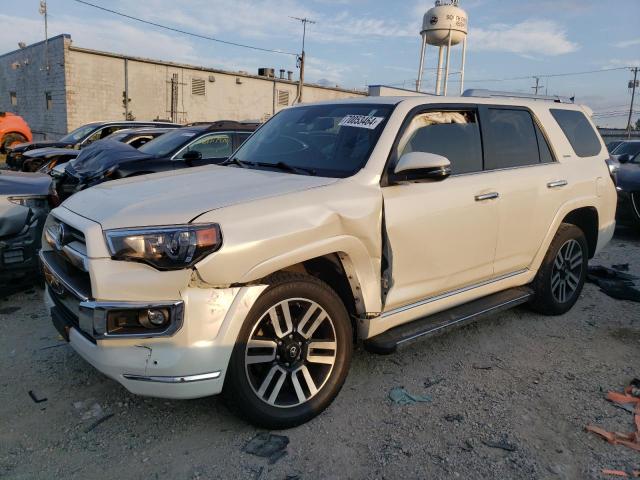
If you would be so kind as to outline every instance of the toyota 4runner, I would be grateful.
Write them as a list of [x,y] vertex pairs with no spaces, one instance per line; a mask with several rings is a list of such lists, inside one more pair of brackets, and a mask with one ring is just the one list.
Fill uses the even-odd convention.
[[253,134],[225,164],[109,182],[74,195],[48,216],[41,255],[54,325],[84,359],[135,394],[171,398],[196,398],[223,392],[235,408],[256,424],[273,428],[294,426],[313,418],[334,400],[347,376],[354,343],[361,340],[368,349],[386,353],[407,342],[524,302],[542,314],[559,315],[569,310],[577,300],[585,281],[587,262],[611,239],[615,225],[616,192],[606,164],[607,151],[584,108],[559,100],[508,97],[486,91],[470,92],[461,97],[382,97],[304,105],[283,110]]

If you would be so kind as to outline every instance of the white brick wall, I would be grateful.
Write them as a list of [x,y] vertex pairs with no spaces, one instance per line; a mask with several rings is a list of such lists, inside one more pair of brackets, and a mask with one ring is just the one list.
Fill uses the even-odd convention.
[[[49,71],[46,67],[44,42],[31,45],[24,49],[19,50],[0,56],[0,111],[10,111],[23,116],[32,130],[36,139],[57,138],[67,133],[67,120],[65,90],[65,70],[64,65],[65,47],[70,41],[69,37],[59,36],[48,40]],[[45,91],[52,94],[52,110],[46,110]],[[11,105],[10,92],[16,92],[17,106]]]
[[[48,74],[45,67],[44,42],[0,56],[0,110],[12,111],[23,116],[34,132],[35,138],[56,138],[84,124],[99,120],[124,120],[123,92],[125,88],[125,58],[120,55],[92,51],[71,46],[71,37],[62,35],[50,39],[48,47],[50,68]],[[130,111],[137,120],[169,119],[171,98],[170,79],[174,73],[178,73],[178,121],[182,123],[221,120],[264,120],[282,108],[277,101],[278,91],[289,91],[289,106],[296,98],[297,84],[278,80],[143,59],[128,58],[128,68]],[[359,96],[364,93],[307,85],[304,90],[304,102],[310,102]],[[193,95],[191,89],[192,78],[205,79],[205,95]],[[51,110],[46,109],[45,94],[48,90],[52,93],[53,103]],[[18,106],[12,107],[10,103],[10,91],[17,92]]]

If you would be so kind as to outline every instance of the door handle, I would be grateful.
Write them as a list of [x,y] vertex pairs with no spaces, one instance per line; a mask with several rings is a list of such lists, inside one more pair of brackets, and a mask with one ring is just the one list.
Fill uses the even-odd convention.
[[499,197],[499,193],[497,192],[491,192],[489,193],[477,195],[475,197],[475,201],[484,201],[493,199],[497,199]]
[[557,188],[566,186],[568,184],[567,180],[556,180],[558,181],[554,181],[547,183],[547,187],[550,188]]

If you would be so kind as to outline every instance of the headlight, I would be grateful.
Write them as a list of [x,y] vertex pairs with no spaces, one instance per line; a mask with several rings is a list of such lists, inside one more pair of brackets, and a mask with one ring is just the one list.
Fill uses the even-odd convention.
[[8,197],[8,201],[14,204],[22,206],[29,208],[40,209],[48,207],[48,196],[11,196],[13,197]]
[[194,264],[207,255],[219,249],[222,243],[221,231],[217,224],[194,224],[190,225],[148,227],[136,229],[124,229],[110,230],[105,232],[106,241],[113,260],[132,261],[146,263],[160,270],[172,270],[185,268]]

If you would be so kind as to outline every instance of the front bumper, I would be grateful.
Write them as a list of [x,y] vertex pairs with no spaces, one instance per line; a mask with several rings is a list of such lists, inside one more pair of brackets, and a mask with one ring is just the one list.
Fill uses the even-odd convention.
[[[221,393],[228,363],[240,328],[250,308],[265,286],[249,286],[223,289],[188,287],[180,291],[180,298],[163,301],[135,302],[128,301],[118,302],[96,300],[77,287],[61,268],[47,261],[47,251],[40,254],[45,266],[47,285],[47,302],[51,308],[53,322],[60,333],[68,340],[75,351],[98,370],[121,384],[133,393],[148,396],[179,399],[197,398]],[[140,308],[141,304],[150,308],[173,305],[182,312],[180,327],[162,335],[110,336],[103,331],[105,313],[112,309]],[[147,290],[154,286],[144,285],[139,288]],[[114,279],[105,271],[106,278]],[[131,268],[141,268],[138,264]]]

